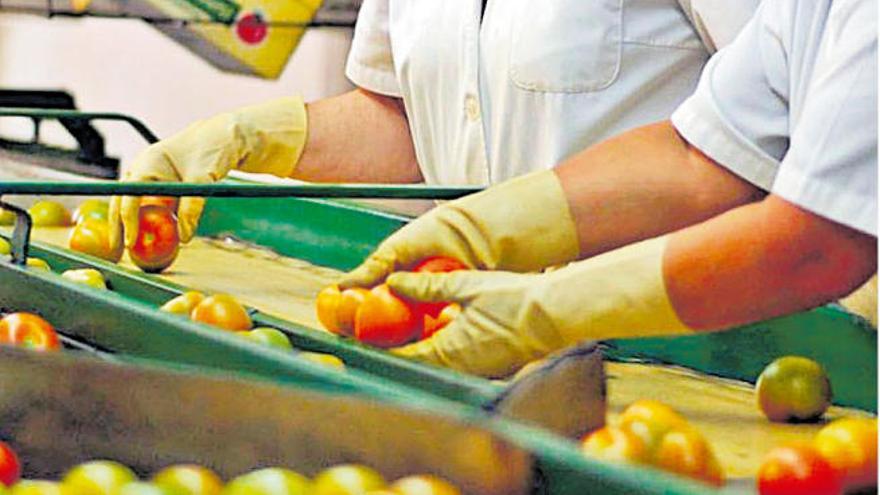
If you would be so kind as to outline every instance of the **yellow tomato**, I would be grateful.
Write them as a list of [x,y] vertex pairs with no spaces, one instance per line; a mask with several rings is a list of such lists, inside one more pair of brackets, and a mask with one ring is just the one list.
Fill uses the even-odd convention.
[[625,429],[614,426],[606,426],[589,434],[582,440],[581,449],[587,456],[599,459],[615,462],[627,462],[642,463],[648,461],[648,452],[645,445],[639,437]]
[[171,299],[162,305],[159,309],[162,311],[189,316],[192,311],[205,297],[201,292],[195,291],[188,291]]
[[814,440],[814,445],[819,452],[842,477],[846,489],[859,489],[876,487],[878,475],[877,465],[878,461],[877,447],[878,441],[878,430],[877,419],[859,418],[843,418],[826,425],[817,435]]
[[28,211],[31,217],[34,226],[68,226],[72,225],[72,219],[68,210],[61,204],[57,202],[48,200],[35,202]]

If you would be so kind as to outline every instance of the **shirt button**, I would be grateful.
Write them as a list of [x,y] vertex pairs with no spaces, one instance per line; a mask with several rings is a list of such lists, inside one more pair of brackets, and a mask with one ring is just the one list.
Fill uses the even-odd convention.
[[465,107],[466,113],[468,120],[473,121],[477,121],[480,117],[480,111],[479,104],[475,96],[469,94],[465,99]]

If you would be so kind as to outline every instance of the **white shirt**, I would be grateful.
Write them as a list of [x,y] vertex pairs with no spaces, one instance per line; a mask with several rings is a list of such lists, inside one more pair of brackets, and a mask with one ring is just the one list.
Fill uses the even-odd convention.
[[[551,168],[578,151],[630,128],[667,118],[678,104],[693,91],[710,50],[702,40],[711,40],[714,32],[706,25],[717,24],[720,38],[730,37],[754,9],[755,0],[490,0],[481,19],[481,0],[363,0],[345,74],[358,86],[379,93],[404,99],[416,154],[423,176],[428,184],[490,184],[532,171]],[[727,11],[726,15],[701,15],[716,11]]]
[[671,119],[681,135],[703,152],[748,181],[820,216],[877,236],[877,0],[767,0],[733,43],[717,53],[708,64],[697,90],[675,113]]

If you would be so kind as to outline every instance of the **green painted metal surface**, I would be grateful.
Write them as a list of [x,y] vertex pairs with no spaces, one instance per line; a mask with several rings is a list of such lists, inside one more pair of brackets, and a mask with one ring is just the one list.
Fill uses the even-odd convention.
[[825,306],[806,312],[749,325],[730,331],[669,338],[619,340],[610,342],[608,356],[625,358],[640,357],[673,363],[720,376],[755,382],[763,369],[775,359],[784,355],[806,356],[822,364],[830,376],[835,403],[877,413],[877,333],[866,321],[835,306]]
[[[393,383],[397,383],[456,401],[476,406],[483,406],[495,400],[502,388],[491,382],[445,369],[419,364],[357,342],[263,314],[254,310],[251,317],[256,326],[269,326],[281,329],[287,334],[294,346],[302,350],[331,353],[339,357],[351,368],[389,379]],[[112,264],[96,258],[49,245],[34,243],[31,247],[31,255],[46,260],[56,273],[75,268],[96,267],[103,273],[112,290],[110,294],[165,319],[168,324],[173,323],[187,328],[201,327],[200,334],[226,338],[225,345],[237,348],[253,348],[253,344],[225,333],[204,325],[190,321],[186,318],[158,312],[157,307],[186,289],[159,278]],[[126,333],[109,330],[98,343],[113,350],[128,352],[127,344],[132,336]],[[202,365],[235,366],[226,362],[222,355],[211,353],[210,349],[194,350],[200,356],[180,356],[187,362],[198,357]],[[151,356],[179,360],[176,355],[169,357],[164,353],[167,349],[160,345]],[[273,350],[272,354],[290,354]]]

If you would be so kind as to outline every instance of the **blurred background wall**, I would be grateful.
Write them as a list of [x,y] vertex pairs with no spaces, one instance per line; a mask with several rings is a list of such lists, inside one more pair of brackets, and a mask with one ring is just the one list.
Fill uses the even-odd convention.
[[[142,21],[88,18],[46,18],[30,15],[1,13],[0,18],[0,89],[64,89],[74,94],[79,108],[92,111],[113,111],[131,114],[141,119],[160,137],[169,136],[194,120],[243,105],[294,93],[302,94],[308,101],[344,92],[352,87],[344,76],[344,62],[349,48],[352,31],[347,28],[313,28],[308,31],[278,80],[263,80],[253,77],[223,73]],[[108,154],[128,161],[144,146],[143,141],[125,125],[113,123],[98,123],[98,127],[106,137]],[[18,119],[0,119],[0,132],[11,137],[24,138],[29,136],[32,128],[29,122]],[[45,140],[60,144],[68,143],[55,124],[43,124]]]

